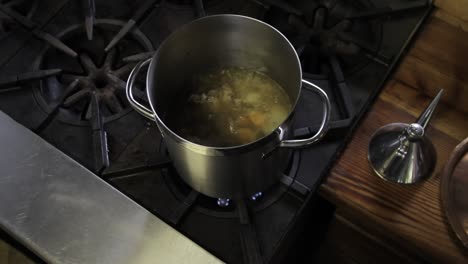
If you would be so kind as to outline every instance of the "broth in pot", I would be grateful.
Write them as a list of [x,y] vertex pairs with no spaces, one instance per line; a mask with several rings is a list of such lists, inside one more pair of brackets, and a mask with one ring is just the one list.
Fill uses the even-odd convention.
[[255,141],[271,133],[285,121],[292,108],[292,102],[286,93],[278,83],[262,72],[233,67],[219,70],[202,75],[193,80],[193,86],[189,93],[173,104],[166,117],[168,127],[180,136],[194,143],[212,147],[229,147],[247,144]]

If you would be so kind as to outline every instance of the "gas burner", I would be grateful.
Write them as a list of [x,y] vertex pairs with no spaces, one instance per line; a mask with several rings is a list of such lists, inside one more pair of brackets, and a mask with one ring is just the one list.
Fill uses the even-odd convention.
[[68,87],[65,89],[66,97],[63,103],[63,107],[69,109],[77,109],[82,115],[85,114],[84,118],[88,121],[91,117],[89,111],[84,112],[80,104],[84,101],[89,103],[92,97],[97,97],[99,103],[108,110],[107,115],[114,115],[123,112],[127,105],[122,97],[122,91],[124,87],[124,80],[131,68],[125,66],[118,69],[114,69],[114,59],[116,51],[114,48],[107,54],[103,64],[98,66],[95,60],[91,59],[91,56],[85,52],[79,53],[79,60],[85,71],[85,75],[78,75],[71,78],[67,77],[62,78],[62,83]]
[[223,207],[221,208],[228,207],[230,204],[230,199],[228,198],[218,198],[217,202],[218,206]]
[[325,1],[311,5],[305,5],[304,1],[294,1],[290,4],[305,12],[300,15],[289,12],[283,8],[272,7],[265,13],[265,20],[285,34],[299,53],[304,71],[313,74],[320,74],[329,75],[329,57],[337,57],[345,75],[351,75],[362,68],[375,58],[381,45],[382,37],[382,27],[380,22],[372,20],[360,20],[349,19],[352,15],[364,10],[371,10],[374,6],[370,1],[366,0],[358,1]]
[[261,199],[263,195],[263,194],[262,192],[258,192],[254,194],[249,198],[253,201],[257,201]]
[[[39,1],[35,0],[31,1],[32,0],[0,0],[0,7],[12,9],[25,17],[31,18],[37,8]],[[0,12],[0,39],[5,37],[11,32],[20,26],[12,19],[2,12]]]
[[[104,51],[105,46],[114,35],[126,23],[116,20],[103,19],[95,21],[93,41],[88,39],[83,25],[75,25],[68,28],[56,37],[78,53],[77,58],[65,56],[55,49],[46,48],[36,63],[36,69],[46,69],[50,67],[62,69],[64,73],[59,77],[53,77],[43,80],[40,85],[34,89],[36,98],[44,110],[51,115],[57,114],[61,121],[78,125],[88,125],[95,120],[95,115],[99,115],[103,122],[111,121],[128,113],[131,109],[125,97],[125,81],[135,62],[123,62],[122,58],[137,53],[153,51],[152,44],[142,32],[136,29],[119,41],[116,46],[107,52]],[[144,92],[140,90],[140,97]]]
[[[191,189],[180,177],[173,167],[162,170],[163,177],[166,183],[173,194],[179,201],[185,204],[187,199],[194,193],[196,193],[196,201],[193,201],[193,209],[196,211],[205,215],[220,218],[238,218],[237,208],[239,201],[234,200],[227,198],[212,198],[199,193]],[[242,200],[246,205],[250,211],[255,212],[261,211],[270,206],[280,199],[288,191],[289,187],[280,182],[264,192],[252,194],[252,197]]]
[[[246,198],[241,200],[234,200],[227,198],[215,198],[204,195],[197,192],[184,182],[172,165],[161,170],[165,182],[176,199],[180,201],[184,210],[191,208],[205,215],[220,218],[238,218],[238,207],[240,202],[248,207],[251,212],[258,212],[263,210],[272,205],[283,197],[285,193],[294,189],[294,183],[300,163],[300,159],[301,153],[297,151],[291,155],[290,162],[284,174],[283,178],[275,185],[263,192],[253,193],[250,198]],[[163,155],[168,155],[166,147],[162,139],[160,146],[160,153]]]

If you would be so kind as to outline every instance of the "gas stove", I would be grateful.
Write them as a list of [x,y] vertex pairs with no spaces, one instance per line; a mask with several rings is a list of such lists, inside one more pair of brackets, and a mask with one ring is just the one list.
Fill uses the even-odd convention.
[[[72,1],[64,0],[0,0],[0,109],[133,199],[155,215],[222,260],[231,263],[279,262],[297,234],[297,221],[306,221],[304,212],[311,202],[317,188],[339,154],[356,125],[380,90],[419,27],[431,10],[431,1],[369,0],[350,1],[342,0],[292,1],[274,0],[161,0]],[[300,56],[305,79],[322,87],[330,97],[333,106],[330,129],[325,139],[312,147],[294,152],[280,182],[269,190],[252,194],[248,199],[231,201],[227,198],[212,198],[196,192],[183,182],[174,169],[157,126],[132,110],[125,97],[125,84],[129,73],[136,63],[151,56],[165,38],[180,26],[199,17],[222,13],[242,14],[265,21],[280,30],[292,43]],[[295,136],[299,138],[310,136],[318,129],[321,113],[319,100],[310,91],[303,89],[296,111]],[[141,101],[145,101],[144,83],[142,79],[135,92]]]

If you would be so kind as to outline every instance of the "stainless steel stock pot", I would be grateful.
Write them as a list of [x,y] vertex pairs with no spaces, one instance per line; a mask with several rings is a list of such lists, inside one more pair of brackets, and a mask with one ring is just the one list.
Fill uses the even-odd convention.
[[[278,180],[288,162],[288,158],[292,149],[306,147],[320,140],[327,131],[330,115],[330,104],[327,94],[319,87],[302,79],[302,71],[298,56],[292,45],[278,30],[259,20],[239,15],[215,15],[201,18],[185,25],[170,35],[160,46],[152,58],[138,63],[129,76],[126,89],[128,99],[133,108],[145,117],[155,121],[164,138],[170,156],[178,173],[192,188],[208,196],[223,198],[237,198],[249,196],[257,192],[264,191]],[[183,84],[208,69],[233,66],[257,70],[263,72],[280,84],[293,102],[293,106],[288,117],[275,131],[264,137],[248,144],[230,147],[211,147],[197,144],[189,141],[176,134],[166,125],[165,120],[169,107],[187,86]],[[292,126],[295,108],[303,86],[316,92],[323,104],[323,115],[320,128],[314,136],[306,139],[293,139]],[[142,68],[149,64],[146,79],[146,91],[150,107],[146,107],[135,99],[132,92],[136,77]]]

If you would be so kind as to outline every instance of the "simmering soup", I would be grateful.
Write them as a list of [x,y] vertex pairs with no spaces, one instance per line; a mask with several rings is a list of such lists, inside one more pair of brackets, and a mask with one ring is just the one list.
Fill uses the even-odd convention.
[[226,68],[200,76],[193,81],[193,86],[188,95],[181,97],[179,101],[175,103],[168,113],[166,120],[169,127],[180,136],[192,142],[203,145],[217,147],[226,147],[246,144],[259,139],[267,135],[277,128],[287,117],[291,109],[292,104],[288,96],[278,83],[263,73],[241,68]]

